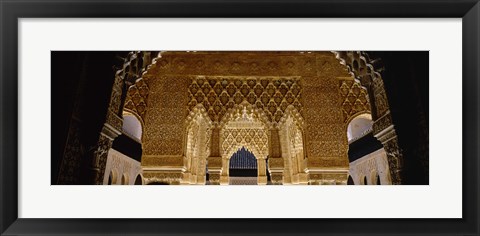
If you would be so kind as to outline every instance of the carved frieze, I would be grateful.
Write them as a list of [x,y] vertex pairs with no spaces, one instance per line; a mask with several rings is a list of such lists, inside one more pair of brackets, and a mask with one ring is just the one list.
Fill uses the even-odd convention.
[[183,156],[167,155],[143,155],[141,164],[145,167],[166,167],[179,168],[183,168],[184,166]]
[[264,52],[260,54],[254,52],[250,53],[246,52],[230,52],[226,53],[218,52],[166,52],[161,54],[161,58],[158,59],[154,67],[151,71],[155,74],[176,75],[234,75],[269,76],[307,76],[316,74],[316,59],[317,55],[333,55],[329,52],[318,52],[314,53],[300,52]]
[[160,184],[178,185],[183,177],[183,173],[173,172],[152,171],[144,171],[143,174],[145,184],[159,183]]

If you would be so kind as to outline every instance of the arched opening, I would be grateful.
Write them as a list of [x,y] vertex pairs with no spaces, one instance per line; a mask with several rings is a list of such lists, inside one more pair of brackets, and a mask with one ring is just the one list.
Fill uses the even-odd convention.
[[123,119],[123,125],[122,127],[123,133],[127,135],[135,140],[139,142],[141,142],[142,138],[142,125],[139,119],[134,115],[130,113],[126,112],[124,112]]
[[122,134],[118,135],[114,140],[112,144],[112,148],[121,153],[137,161],[141,162],[141,158],[143,150],[142,147],[142,131],[143,129],[141,120],[135,113],[131,113],[127,111],[123,111],[123,119]]
[[139,176],[138,174],[135,180],[134,185],[143,185],[143,182],[142,177],[139,173]]
[[229,164],[229,185],[257,185],[258,168],[257,163],[256,157],[249,151],[243,147],[231,156]]
[[368,185],[367,178],[368,177],[364,176],[363,183],[364,185]]
[[117,174],[115,170],[111,170],[110,175],[109,173],[108,183],[106,184],[110,185],[114,185],[117,184]]
[[349,123],[347,129],[347,137],[349,142],[352,142],[364,136],[370,132],[371,132],[373,123],[372,118],[370,114],[361,114],[352,119]]
[[349,175],[347,182],[347,185],[354,185],[354,183],[353,178]]
[[222,162],[222,167],[220,179],[220,184],[231,184],[228,178],[232,175],[229,172],[231,159],[237,151],[243,148],[253,154],[253,160],[255,160],[257,164],[257,184],[262,185],[268,184],[267,183],[266,159],[268,155],[269,145],[269,137],[268,120],[263,113],[247,103],[243,103],[236,106],[228,113],[224,117],[220,125],[220,139]]
[[376,177],[376,183],[377,185],[381,185],[381,182],[380,177],[378,174]]
[[359,66],[359,64],[357,60],[353,60],[353,69],[358,70]]

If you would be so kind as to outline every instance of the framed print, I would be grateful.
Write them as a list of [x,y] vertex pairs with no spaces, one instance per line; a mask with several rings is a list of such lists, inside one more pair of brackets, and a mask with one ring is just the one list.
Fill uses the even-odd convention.
[[478,85],[480,4],[476,1],[418,1],[404,2],[382,1],[270,1],[246,2],[224,1],[102,1],[2,1],[1,120],[1,235],[47,234],[208,235],[238,234],[267,235],[279,234],[348,235],[374,234],[478,235]]

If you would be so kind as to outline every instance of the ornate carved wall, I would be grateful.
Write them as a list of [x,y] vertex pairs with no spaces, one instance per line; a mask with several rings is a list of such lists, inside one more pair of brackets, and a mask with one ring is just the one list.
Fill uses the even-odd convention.
[[137,116],[141,118],[142,122],[144,122],[147,105],[149,88],[143,79],[136,81],[128,90],[125,105],[125,109],[136,114],[137,114]]
[[[365,91],[353,81],[346,67],[340,64],[332,52],[166,52],[160,54],[129,90],[125,107],[139,114],[144,119],[145,127],[142,162],[144,175],[172,183],[185,183],[185,173],[188,173],[192,162],[184,161],[196,159],[192,146],[199,141],[192,139],[193,131],[189,129],[186,121],[187,115],[201,104],[212,126],[209,138],[210,143],[203,146],[210,149],[207,164],[212,183],[219,183],[222,171],[226,166],[221,160],[228,156],[238,145],[249,146],[259,159],[268,158],[268,170],[274,183],[345,184],[348,176],[348,145],[346,135],[345,120],[359,112],[369,110],[369,103]],[[228,123],[241,117],[243,113],[231,112],[242,107],[258,111],[256,115],[265,127],[256,129],[228,129]],[[288,107],[297,113],[288,119]],[[280,125],[290,118],[287,125]]]
[[[355,185],[376,185],[379,181],[381,185],[388,185],[392,184],[391,179],[387,157],[387,155],[384,149],[380,149],[356,160],[350,163],[350,168],[349,173],[353,180]],[[363,180],[367,179],[366,184]],[[376,179],[379,178],[379,180]]]
[[[141,174],[141,166],[139,162],[111,148],[108,152],[107,159],[105,167],[105,174],[102,182],[105,186],[107,184],[118,185],[134,185],[137,176]],[[109,177],[111,182],[109,184]]]
[[[109,152],[113,141],[122,131],[122,115],[124,110],[138,117],[143,127],[141,167],[144,183],[159,182],[173,184],[205,184],[208,175],[210,184],[228,183],[225,179],[228,175],[228,158],[240,147],[246,147],[254,153],[258,161],[259,171],[258,184],[266,182],[267,170],[273,184],[346,184],[349,170],[348,145],[346,131],[348,123],[359,114],[370,113],[373,121],[373,134],[384,145],[392,184],[402,184],[402,170],[410,168],[410,172],[426,171],[428,180],[428,144],[403,150],[406,144],[414,146],[416,141],[428,138],[428,116],[422,108],[429,102],[410,101],[408,106],[386,94],[386,87],[390,89],[396,84],[381,77],[395,77],[395,73],[385,73],[381,60],[374,58],[363,52],[253,52],[131,52],[121,59],[121,65],[112,69],[102,69],[103,65],[95,65],[100,61],[111,61],[115,54],[109,53],[84,55],[78,60],[91,66],[81,69],[76,79],[79,83],[75,97],[83,97],[72,102],[73,110],[66,112],[68,121],[63,132],[66,138],[55,153],[59,153],[55,166],[59,175],[52,175],[52,182],[67,184],[103,184],[105,179]],[[398,109],[408,110],[412,103],[421,118],[399,118]],[[418,120],[420,136],[397,128],[405,127]],[[423,166],[419,168],[408,157],[418,155]],[[100,79],[99,89],[88,85],[91,78]],[[89,111],[101,113],[97,118],[91,118]],[[414,81],[410,71],[401,74]],[[96,92],[94,98],[89,98],[86,94],[91,91]],[[399,143],[398,130],[405,134]],[[428,56],[423,55],[418,61],[423,63]],[[428,77],[428,71],[424,73],[420,77]],[[92,100],[98,100],[100,104],[93,104]],[[403,68],[398,64],[396,71]],[[66,76],[60,72],[58,77]]]
[[201,76],[193,78],[189,88],[189,99],[188,106],[190,110],[198,104],[202,104],[207,110],[211,120],[215,122],[219,122],[227,112],[228,110],[245,101],[259,109],[264,111],[270,122],[274,123],[278,123],[283,116],[284,111],[289,105],[293,105],[297,110],[301,111],[300,96],[301,98],[301,87],[299,83],[299,79],[294,77],[206,77]]
[[348,168],[348,160],[347,156],[348,146],[347,139],[344,131],[345,126],[340,104],[341,99],[339,91],[339,79],[350,77],[345,67],[339,64],[337,60],[333,57],[331,53],[325,54],[317,55],[317,63],[316,76],[312,77],[304,77],[303,96],[304,112],[303,112],[305,124],[305,153],[307,157],[307,171],[310,184],[346,184]]

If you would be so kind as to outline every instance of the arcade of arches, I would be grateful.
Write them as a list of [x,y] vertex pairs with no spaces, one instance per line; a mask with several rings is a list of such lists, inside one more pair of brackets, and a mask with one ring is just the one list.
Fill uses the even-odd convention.
[[[386,61],[380,57],[374,58],[366,52],[168,52],[130,52],[113,58],[117,65],[111,83],[103,85],[109,93],[105,103],[88,108],[88,99],[72,99],[74,107],[67,116],[71,114],[70,122],[65,128],[64,150],[51,164],[58,172],[52,174],[52,184],[155,184],[214,185],[249,184],[303,185],[346,184],[366,185],[411,184],[428,184],[428,127],[425,101],[417,102],[414,112],[420,121],[406,121],[398,101],[390,98],[389,82],[384,77],[389,75]],[[401,131],[409,122],[421,125],[419,133]],[[409,146],[409,134],[424,139],[421,146]],[[91,118],[85,115],[92,109],[105,118]],[[77,91],[87,91],[91,85],[83,85],[80,76]],[[99,62],[90,55],[82,59],[86,63]],[[96,130],[84,127],[97,123]]]

